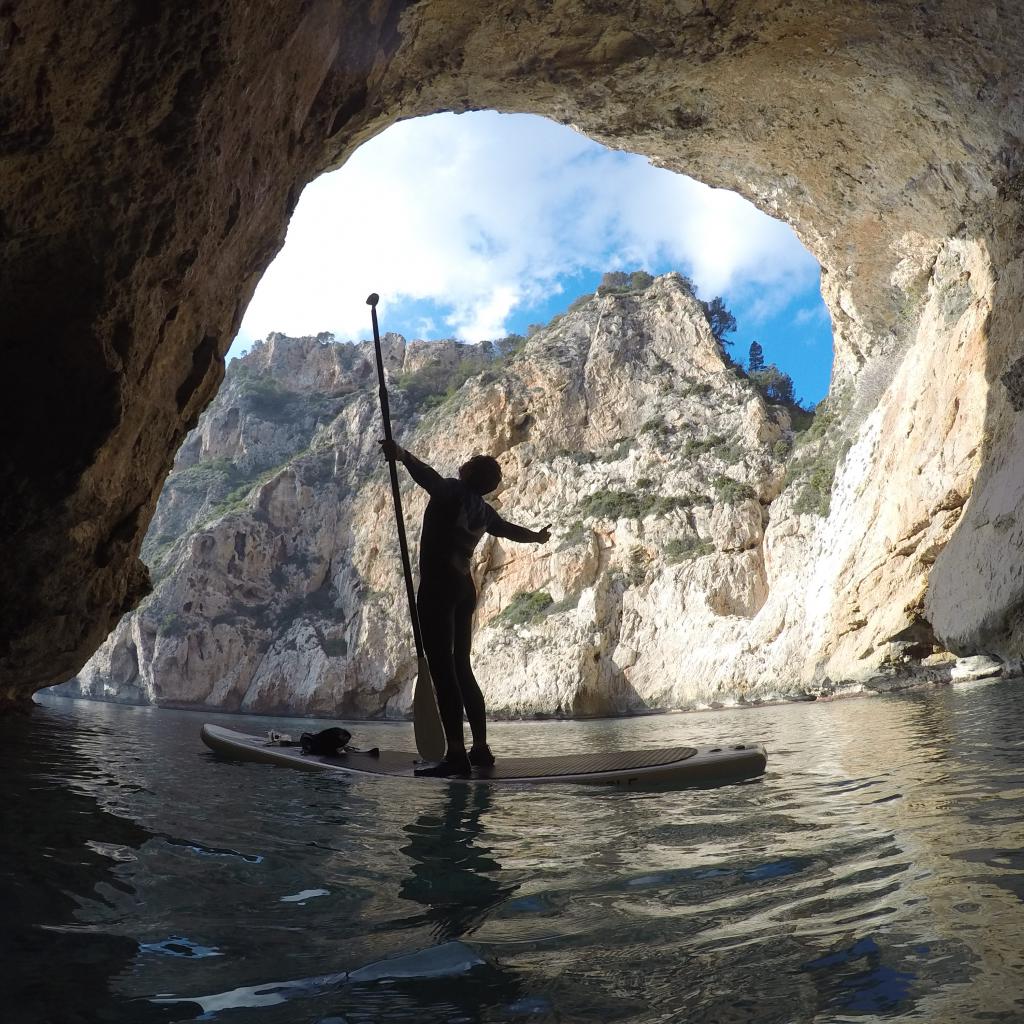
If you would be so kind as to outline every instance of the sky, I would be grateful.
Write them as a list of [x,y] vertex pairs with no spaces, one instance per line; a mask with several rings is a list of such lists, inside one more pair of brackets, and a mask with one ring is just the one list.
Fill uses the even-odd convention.
[[479,340],[526,332],[528,324],[546,322],[579,295],[594,290],[604,271],[643,269],[655,274],[676,270],[691,277],[701,299],[721,295],[737,320],[732,356],[745,362],[751,340],[760,341],[766,357],[794,377],[796,394],[809,404],[820,400],[827,392],[832,359],[831,322],[820,296],[818,265],[788,226],[763,214],[738,195],[653,166],[642,156],[610,150],[567,127],[536,116],[476,112],[438,115],[399,122],[365,144],[341,168],[308,184],[295,208],[284,246],[258,285],[229,355],[237,355],[273,330],[294,336],[332,332],[338,340],[360,340],[371,336],[366,295],[378,291],[380,327],[410,338]]

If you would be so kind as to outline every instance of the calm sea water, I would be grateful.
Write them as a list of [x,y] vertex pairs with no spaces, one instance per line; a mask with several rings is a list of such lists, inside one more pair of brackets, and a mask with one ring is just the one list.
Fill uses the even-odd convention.
[[[764,740],[770,751],[768,776],[718,789],[647,793],[570,786],[506,789],[333,779],[270,767],[219,762],[198,742],[201,715],[47,699],[29,718],[0,720],[3,908],[0,1019],[9,1022],[142,1022],[204,1019],[228,1022],[597,1022],[1022,1021],[1024,1013],[1024,682],[1008,681],[871,699],[615,721],[495,725],[492,744],[498,753]],[[357,739],[392,747],[412,746],[408,725],[359,724]],[[310,722],[231,718],[239,727],[309,729]]]

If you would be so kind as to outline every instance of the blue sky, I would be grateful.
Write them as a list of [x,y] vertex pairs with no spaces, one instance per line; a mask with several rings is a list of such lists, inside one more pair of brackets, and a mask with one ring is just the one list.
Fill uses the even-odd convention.
[[642,268],[656,274],[678,269],[692,278],[702,299],[721,294],[737,319],[733,356],[745,360],[751,340],[759,340],[767,357],[793,376],[798,396],[813,403],[827,392],[832,356],[831,325],[819,291],[819,267],[788,227],[768,217],[737,195],[652,166],[644,157],[609,150],[567,127],[533,116],[477,112],[462,115],[444,114],[398,123],[361,147],[342,168],[309,184],[295,209],[285,245],[257,288],[230,354],[235,355],[272,330],[296,336],[331,331],[341,341],[369,336],[366,294],[379,291],[381,326],[412,338],[457,337],[472,341],[524,332],[530,323],[545,323],[580,294],[593,290],[605,270]]

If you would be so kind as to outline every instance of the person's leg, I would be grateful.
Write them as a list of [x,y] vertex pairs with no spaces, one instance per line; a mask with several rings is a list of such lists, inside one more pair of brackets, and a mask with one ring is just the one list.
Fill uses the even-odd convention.
[[476,765],[489,765],[495,763],[487,745],[485,701],[471,665],[472,637],[472,622],[476,604],[476,593],[471,580],[467,580],[467,585],[454,609],[453,619],[454,635],[454,657],[455,671],[462,700],[470,725],[473,738],[473,747],[469,759]]
[[448,589],[421,588],[416,599],[424,648],[433,683],[446,740],[446,759],[465,757],[465,744],[463,732],[463,705],[456,674],[453,654],[454,596]]

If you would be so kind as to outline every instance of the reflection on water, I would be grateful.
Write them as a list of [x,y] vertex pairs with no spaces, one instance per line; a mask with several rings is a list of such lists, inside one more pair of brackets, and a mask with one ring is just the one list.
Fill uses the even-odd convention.
[[[768,776],[717,790],[638,792],[583,787],[503,788],[422,785],[382,779],[348,781],[216,760],[198,744],[199,715],[49,700],[29,718],[0,720],[5,763],[0,792],[5,923],[0,944],[5,1021],[283,1021],[648,1021],[797,1022],[845,1020],[1016,1021],[1024,1018],[1024,850],[1024,686],[1006,681],[900,697],[591,723],[497,724],[493,746],[520,753],[762,739],[771,750]],[[358,724],[359,740],[394,747],[412,743],[406,725]],[[253,719],[253,729],[309,724]]]
[[432,937],[439,942],[466,935],[485,920],[488,914],[517,890],[518,885],[511,872],[505,873],[486,843],[483,824],[485,813],[492,807],[493,791],[485,787],[451,786],[446,792],[441,813],[420,814],[412,824],[402,828],[409,841],[400,849],[410,860],[409,873],[399,886],[399,897],[419,904],[425,910],[408,918],[405,924],[410,927],[428,926]]

